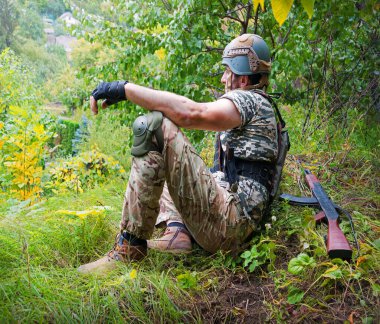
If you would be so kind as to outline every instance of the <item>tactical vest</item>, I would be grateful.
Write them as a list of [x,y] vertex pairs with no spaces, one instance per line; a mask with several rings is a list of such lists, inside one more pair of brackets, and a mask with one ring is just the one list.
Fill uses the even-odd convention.
[[268,100],[274,108],[275,116],[276,116],[278,149],[277,156],[274,162],[250,161],[235,157],[232,148],[227,147],[224,151],[221,146],[219,132],[217,135],[215,146],[214,165],[211,169],[211,172],[222,171],[224,172],[232,191],[240,175],[251,178],[260,183],[269,190],[270,202],[272,202],[276,195],[280,184],[281,176],[287,153],[290,147],[290,142],[284,119],[282,117],[277,105],[271,96],[260,90],[254,90],[255,93],[259,94]]

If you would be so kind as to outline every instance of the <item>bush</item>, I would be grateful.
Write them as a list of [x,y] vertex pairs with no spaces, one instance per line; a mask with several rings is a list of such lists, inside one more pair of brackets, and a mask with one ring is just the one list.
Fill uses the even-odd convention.
[[59,155],[62,156],[71,156],[73,153],[73,148],[72,143],[75,136],[75,132],[79,129],[80,126],[79,123],[74,122],[69,120],[65,120],[61,119],[58,123],[56,132],[57,132],[59,139],[58,137],[59,146],[60,144],[59,151]]
[[92,188],[101,183],[105,182],[109,177],[116,176],[120,176],[125,177],[125,170],[115,159],[100,152],[97,147],[93,147],[91,151],[84,152],[79,155],[68,160],[60,159],[49,165],[48,171],[50,175],[50,180],[45,185],[45,192],[49,193],[50,192],[56,194],[68,191],[79,193],[83,192],[86,188]]

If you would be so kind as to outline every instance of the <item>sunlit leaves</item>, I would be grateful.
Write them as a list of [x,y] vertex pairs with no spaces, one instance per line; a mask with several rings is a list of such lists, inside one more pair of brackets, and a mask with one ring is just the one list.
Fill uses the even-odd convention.
[[177,280],[180,287],[184,289],[193,289],[197,287],[198,282],[197,277],[197,273],[195,272],[187,272],[177,276]]
[[265,1],[263,0],[255,0],[253,1],[254,7],[254,12],[256,13],[259,6],[260,6],[263,11],[265,9],[264,4]]
[[301,3],[305,10],[308,15],[309,19],[311,19],[313,14],[314,8],[314,4],[315,0],[301,0]]
[[285,21],[286,20],[292,6],[293,2],[293,0],[271,0],[271,4],[273,12],[273,14],[276,20],[279,24],[281,26]]
[[60,159],[51,164],[48,170],[50,177],[50,181],[45,184],[45,188],[50,190],[55,194],[69,191],[77,193],[82,193],[85,189],[94,187],[97,184],[105,182],[108,176],[115,175],[122,177],[125,177],[125,171],[119,163],[113,158],[102,153],[94,146],[90,151],[83,152],[79,155],[68,160]]
[[[287,18],[293,4],[294,0],[271,0],[271,4],[273,12],[273,14],[276,20],[279,24],[280,26],[284,23]],[[311,19],[313,14],[314,8],[314,4],[315,0],[301,0],[301,3],[305,10],[309,18],[310,19]],[[256,5],[255,3],[255,7],[256,9]]]
[[339,279],[343,277],[343,275],[342,270],[337,266],[339,265],[333,265],[333,266],[325,271],[322,276],[326,278],[335,279]]
[[307,268],[311,268],[315,266],[316,264],[314,258],[309,256],[305,253],[301,253],[295,258],[291,259],[288,265],[288,271],[293,274],[297,275],[301,273]]
[[157,50],[156,49],[155,54],[161,61],[165,59],[166,55],[166,52],[164,48],[161,48]]

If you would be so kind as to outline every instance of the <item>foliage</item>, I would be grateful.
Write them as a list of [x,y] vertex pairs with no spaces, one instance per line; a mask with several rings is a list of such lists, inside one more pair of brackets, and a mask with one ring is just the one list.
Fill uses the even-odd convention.
[[197,273],[195,272],[191,272],[193,273],[186,272],[188,273],[184,273],[177,276],[177,279],[180,287],[184,289],[194,289],[196,286],[197,288]]
[[19,13],[17,7],[16,1],[12,0],[0,0],[0,51],[7,47],[11,46],[13,39],[13,34],[15,30],[17,25],[17,21]]
[[[66,5],[64,0],[35,0],[37,1],[33,1],[33,5],[37,8],[40,14],[43,15],[47,16],[52,19],[55,19],[66,11],[67,9]],[[28,1],[23,0],[20,1],[28,3],[26,2]]]
[[89,123],[89,130],[90,136],[87,143],[84,143],[83,150],[88,149],[92,146],[95,145],[105,154],[112,157],[121,163],[121,164],[127,171],[130,168],[131,160],[130,148],[132,144],[132,140],[133,136],[131,128],[132,122],[133,120],[127,111],[117,111],[107,110],[97,116],[96,119]]
[[20,12],[18,24],[18,29],[17,33],[22,37],[32,39],[36,41],[40,41],[44,39],[44,27],[41,15],[31,6],[27,6],[29,7],[21,8]]
[[91,151],[84,152],[69,160],[58,159],[48,166],[48,171],[50,175],[50,180],[45,183],[46,190],[50,190],[55,194],[59,194],[63,192],[70,191],[77,193],[82,193],[85,189],[93,187],[107,181],[107,178],[116,175],[125,178],[125,171],[115,159],[99,152],[95,146]]
[[2,186],[6,188],[18,198],[22,200],[29,200],[33,203],[40,198],[42,191],[41,183],[42,171],[42,162],[44,155],[44,143],[46,143],[50,135],[45,128],[44,124],[39,122],[36,111],[31,110],[27,111],[26,109],[15,106],[10,106],[8,113],[8,120],[4,127],[6,131],[3,135],[3,155],[4,165],[6,168],[5,177],[3,177]]
[[61,102],[72,110],[76,107],[79,107],[83,105],[88,97],[88,89],[86,88],[84,80],[76,78],[75,71],[67,64],[56,76],[55,78],[49,80],[45,85],[46,92],[49,99],[53,101],[57,101]]
[[75,136],[76,131],[78,130],[80,126],[79,123],[74,122],[69,120],[61,119],[57,122],[57,127],[56,131],[59,138],[59,146],[58,151],[60,156],[69,156],[73,154],[73,140]]
[[49,117],[43,115],[38,112],[35,106],[39,99],[37,98],[38,92],[33,83],[29,78],[28,71],[13,54],[11,51],[6,50],[0,54],[0,85],[2,95],[0,99],[0,111],[1,115],[0,124],[0,146],[2,151],[1,160],[0,175],[2,189],[18,199],[34,202],[39,199],[42,192],[41,184],[42,170],[42,164],[44,157],[44,145],[52,134],[50,133],[49,128],[51,123]]
[[[271,5],[273,12],[274,17],[279,24],[280,26],[284,23],[287,18],[292,6],[294,1],[292,0],[281,1],[279,0],[271,0]],[[308,15],[309,19],[312,17],[314,8],[314,1],[316,0],[301,0],[301,3]],[[262,9],[264,9],[264,1],[262,1]]]
[[256,237],[254,241],[252,242],[252,246],[250,250],[247,250],[239,256],[244,260],[243,265],[244,267],[248,267],[248,271],[252,272],[258,267],[268,262],[269,260],[270,264],[269,269],[273,268],[273,263],[276,258],[275,252],[276,246],[275,242],[268,238],[269,237],[265,238],[261,237]]
[[82,115],[82,120],[80,124],[78,129],[75,132],[74,137],[72,140],[72,147],[73,155],[77,155],[80,151],[82,146],[87,142],[88,142],[89,137],[88,124],[89,122],[85,115]]
[[[76,35],[82,35],[95,46],[101,45],[102,52],[111,53],[112,61],[97,61],[76,67],[78,78],[83,78],[88,86],[88,93],[101,80],[125,79],[155,88],[172,91],[199,101],[213,100],[223,90],[219,82],[221,74],[220,57],[223,47],[236,35],[243,32],[254,32],[262,35],[272,50],[272,91],[284,93],[282,100],[295,106],[293,113],[302,116],[301,131],[304,138],[315,132],[328,131],[327,136],[332,136],[339,130],[346,136],[355,131],[356,114],[350,111],[358,111],[367,130],[371,129],[374,114],[379,119],[378,100],[374,91],[378,82],[376,58],[377,50],[376,22],[379,12],[374,2],[366,0],[361,6],[352,1],[343,2],[336,0],[329,2],[300,1],[302,6],[294,6],[287,19],[280,28],[272,13],[287,4],[289,11],[293,1],[274,1],[262,11],[264,1],[255,1],[253,7],[250,2],[245,5],[238,1],[211,2],[205,1],[192,1],[178,3],[174,1],[157,2],[152,0],[144,3],[117,1],[112,5],[99,6],[98,10],[89,14],[85,11],[73,10],[83,24],[77,27]],[[125,106],[135,118],[139,111],[129,102],[119,104],[119,108]],[[198,143],[203,137],[203,132],[189,132],[191,139]],[[284,18],[289,13],[285,9]]]
[[20,36],[19,36],[16,43],[13,45],[13,49],[20,58],[24,65],[30,66],[34,73],[30,75],[30,78],[33,74],[35,83],[42,84],[47,80],[51,78],[65,68],[67,63],[66,54],[62,51],[57,50],[53,47],[51,48],[42,46],[37,42],[31,39],[26,39]]
[[[41,101],[41,95],[36,85],[34,84],[31,72],[11,50],[7,49],[0,53],[0,89],[1,93],[0,102],[0,114],[6,113],[6,109],[11,105],[21,106],[36,107]],[[5,119],[3,114],[2,120]]]
[[295,258],[291,259],[288,265],[288,270],[291,274],[295,274],[295,275],[299,274],[303,272],[309,267],[315,267],[316,264],[314,258],[310,257],[305,253],[301,253]]
[[71,56],[70,66],[66,65],[59,73],[46,84],[46,90],[49,94],[51,100],[58,100],[68,107],[72,109],[83,106],[87,102],[89,94],[92,90],[92,82],[84,78],[79,77],[87,71],[93,70],[93,65],[110,63],[114,60],[114,51],[103,51],[100,44],[91,44],[79,38],[74,47]]

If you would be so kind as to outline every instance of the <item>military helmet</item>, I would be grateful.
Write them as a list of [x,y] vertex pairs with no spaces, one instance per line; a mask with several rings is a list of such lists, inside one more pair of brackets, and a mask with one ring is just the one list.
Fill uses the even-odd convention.
[[222,64],[228,66],[234,74],[240,75],[269,74],[271,66],[270,61],[270,51],[265,41],[259,36],[255,34],[244,34],[239,36],[229,43],[224,50],[223,55]]

